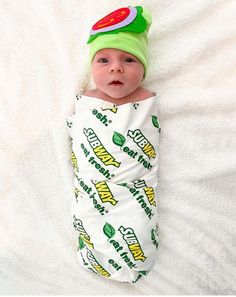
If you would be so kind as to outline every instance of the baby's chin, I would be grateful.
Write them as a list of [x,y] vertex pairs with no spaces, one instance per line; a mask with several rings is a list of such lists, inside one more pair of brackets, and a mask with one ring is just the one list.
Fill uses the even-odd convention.
[[107,91],[103,93],[108,96],[109,96],[109,97],[117,100],[121,100],[127,98],[137,90],[135,89],[136,90],[125,91],[119,90]]

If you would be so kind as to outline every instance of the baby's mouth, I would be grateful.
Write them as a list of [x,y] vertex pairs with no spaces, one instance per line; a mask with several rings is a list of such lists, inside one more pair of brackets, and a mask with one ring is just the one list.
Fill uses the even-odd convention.
[[111,82],[110,81],[109,85],[113,85],[118,86],[119,85],[123,85],[123,83],[118,80],[115,80]]

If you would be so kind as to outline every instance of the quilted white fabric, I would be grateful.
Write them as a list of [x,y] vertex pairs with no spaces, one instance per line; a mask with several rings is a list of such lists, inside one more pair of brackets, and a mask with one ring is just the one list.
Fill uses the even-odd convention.
[[[0,148],[0,190],[0,294],[120,294],[236,294],[236,233],[235,228],[236,206],[236,88],[236,2],[232,0],[136,0],[85,1],[79,0],[44,1],[32,0],[0,0],[0,92],[0,123],[1,127]],[[66,124],[67,115],[74,111],[74,94],[82,92],[88,86],[92,86],[88,64],[88,47],[86,43],[90,26],[100,17],[117,7],[143,4],[152,11],[153,23],[149,33],[150,47],[150,67],[144,86],[157,92],[159,99],[159,112],[162,129],[160,141],[159,182],[160,187],[158,208],[160,244],[155,266],[146,278],[134,284],[124,284],[104,279],[83,270],[77,263],[76,248],[70,210],[73,193],[73,172],[70,162],[70,142]]]

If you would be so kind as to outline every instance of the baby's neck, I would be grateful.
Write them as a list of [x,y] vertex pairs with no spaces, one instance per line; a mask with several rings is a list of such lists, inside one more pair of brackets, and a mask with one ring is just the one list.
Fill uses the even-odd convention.
[[140,87],[135,91],[127,96],[122,98],[114,98],[104,93],[98,89],[88,90],[84,93],[85,96],[98,98],[115,104],[117,105],[121,105],[126,103],[135,102],[147,99],[153,96],[154,96],[154,94],[148,90]]

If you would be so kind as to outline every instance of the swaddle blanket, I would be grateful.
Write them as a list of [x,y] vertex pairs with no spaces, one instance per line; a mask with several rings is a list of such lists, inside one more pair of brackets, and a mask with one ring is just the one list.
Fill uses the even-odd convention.
[[143,276],[147,275],[155,263],[156,251],[158,246],[157,203],[158,142],[160,129],[157,114],[157,100],[156,96],[134,103],[129,103],[117,106],[112,103],[97,98],[81,95],[76,97],[76,107],[75,114],[68,118],[69,133],[72,139],[72,160],[75,171],[75,197],[72,208],[72,214],[75,228],[78,233],[78,248],[80,263],[84,267],[110,279],[127,282],[135,282]]

